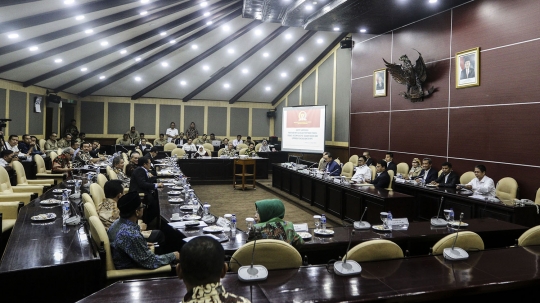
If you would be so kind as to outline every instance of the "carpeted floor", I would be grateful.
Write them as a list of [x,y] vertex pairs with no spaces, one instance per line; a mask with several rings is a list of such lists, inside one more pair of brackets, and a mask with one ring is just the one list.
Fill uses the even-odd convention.
[[[238,221],[237,225],[239,229],[246,230],[245,218],[255,216],[255,206],[254,202],[259,200],[276,198],[283,201],[286,210],[284,219],[296,223],[308,223],[309,228],[314,228],[313,217],[314,214],[320,214],[321,210],[315,209],[311,210],[310,207],[304,207],[305,202],[293,201],[270,191],[259,186],[254,190],[234,190],[231,185],[194,185],[193,188],[203,203],[207,202],[211,205],[210,212],[215,215],[223,217],[225,213],[235,214]],[[329,227],[334,226],[332,215],[327,221]]]

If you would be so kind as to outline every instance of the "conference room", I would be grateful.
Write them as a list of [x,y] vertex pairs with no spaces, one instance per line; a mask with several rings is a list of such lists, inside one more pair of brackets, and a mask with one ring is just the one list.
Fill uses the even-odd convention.
[[[413,301],[515,297],[519,293],[535,294],[537,246],[523,247],[517,239],[540,222],[535,204],[540,203],[537,150],[539,89],[530,84],[540,61],[533,55],[538,47],[539,3],[532,0],[518,2],[477,0],[399,1],[295,1],[49,0],[7,1],[0,3],[0,114],[3,136],[28,134],[46,142],[54,132],[62,139],[72,123],[90,141],[98,140],[99,154],[109,159],[114,153],[129,154],[140,146],[115,144],[133,125],[151,147],[172,125],[185,135],[193,121],[201,141],[203,134],[213,134],[216,141],[252,138],[256,146],[266,140],[272,151],[256,154],[255,170],[244,183],[234,162],[244,160],[218,156],[220,148],[213,144],[206,156],[169,162],[172,150],[159,150],[153,165],[164,163],[178,171],[165,169],[158,179],[185,174],[199,204],[198,216],[204,217],[204,203],[209,203],[214,226],[228,214],[237,214],[236,234],[214,234],[221,239],[227,261],[244,246],[253,248],[246,218],[254,217],[256,200],[280,199],[286,207],[284,221],[295,223],[298,233],[307,233],[292,270],[256,263],[259,250],[255,249],[254,265],[265,265],[269,272],[266,281],[241,282],[234,264],[221,281],[227,291],[255,302],[312,301],[400,301],[404,296]],[[51,212],[61,216],[61,208],[44,208],[40,201],[54,198],[53,190],[74,187],[60,176],[50,176],[51,158],[21,162],[29,188],[23,189],[24,178],[12,178],[0,192],[0,203],[14,203],[15,212],[3,211],[0,270],[0,282],[13,292],[7,296],[25,303],[42,294],[45,301],[88,302],[113,298],[119,301],[180,300],[189,290],[171,270],[161,277],[132,282],[141,275],[107,280],[107,261],[93,235],[81,195],[71,203],[82,221],[64,233],[60,218],[43,225],[32,223],[30,217]],[[369,152],[375,164],[391,151],[395,164],[430,158],[437,173],[447,161],[458,176],[474,171],[477,165],[484,165],[495,186],[505,178],[512,178],[517,186],[511,204],[475,199],[452,188],[431,188],[394,181],[388,190],[354,185],[341,178],[326,179],[315,171],[323,152],[328,152],[348,170],[356,156]],[[483,244],[467,251],[469,259],[451,261],[436,253],[436,242],[457,232],[455,226],[432,227],[432,217],[444,218],[444,209],[450,209],[469,226],[460,226],[459,233],[479,235]],[[390,245],[400,257],[377,257],[389,260],[356,260],[362,269],[357,275],[340,276],[333,262],[342,261],[347,252],[374,240]],[[160,209],[159,225],[176,244],[157,249],[181,249],[187,237],[212,234],[202,230],[175,228],[169,224],[180,206],[168,201],[173,184],[157,190]],[[295,131],[307,125],[288,128],[290,110],[324,108],[317,131],[300,138]],[[404,54],[414,66],[424,66],[425,77],[420,85],[421,97],[410,97],[418,85],[404,86],[396,77],[394,64],[404,66]],[[374,226],[382,226],[381,214],[390,212],[403,229],[377,231]],[[330,235],[317,234],[314,217],[324,214]],[[37,193],[31,181],[55,179]],[[312,135],[320,141],[315,148],[303,142]],[[314,121],[311,115],[297,114],[298,122]],[[99,169],[105,180],[110,178],[105,165]],[[90,189],[83,186],[81,191],[94,200]],[[369,223],[369,229],[355,229],[359,223]],[[257,241],[270,255],[281,256]],[[66,290],[59,295],[57,285],[64,285]],[[236,188],[234,182],[253,186]]]

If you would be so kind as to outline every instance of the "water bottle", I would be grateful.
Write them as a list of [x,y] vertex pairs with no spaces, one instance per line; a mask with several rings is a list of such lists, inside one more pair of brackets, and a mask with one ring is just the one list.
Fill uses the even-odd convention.
[[390,211],[388,211],[387,219],[387,223],[388,229],[392,230],[392,219],[393,219],[392,215]]
[[451,225],[454,221],[454,213],[453,208],[450,208],[449,220],[448,220]]
[[235,215],[236,214],[232,214],[231,223],[231,233],[234,235],[236,233],[236,229],[237,219]]
[[100,169],[98,166],[96,169],[96,179],[97,177],[100,173]]
[[67,191],[63,191],[62,196],[62,217],[64,226],[66,224],[66,220],[70,217],[70,206],[68,193]]
[[322,214],[321,217],[321,229],[324,231],[326,231],[326,222],[327,222],[326,218],[324,214]]
[[204,212],[204,216],[208,216],[209,214],[209,210],[210,206],[206,201],[203,206]]

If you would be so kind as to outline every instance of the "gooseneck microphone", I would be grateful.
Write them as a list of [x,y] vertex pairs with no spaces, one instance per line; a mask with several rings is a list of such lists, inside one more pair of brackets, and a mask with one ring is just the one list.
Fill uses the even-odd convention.
[[365,207],[364,211],[359,221],[354,222],[353,225],[355,229],[368,229],[371,227],[370,223],[366,221],[362,221],[363,218],[366,212],[368,207]]
[[256,242],[256,236],[253,245],[251,265],[249,266],[243,266],[238,269],[238,277],[240,281],[249,282],[266,280],[268,276],[268,272],[267,268],[262,265],[254,265],[254,258]]
[[334,272],[338,275],[342,276],[346,276],[358,274],[360,273],[362,269],[361,267],[356,261],[352,260],[347,260],[348,254],[352,240],[352,235],[355,233],[354,228],[349,235],[349,241],[345,256],[344,255],[343,261],[336,261],[334,264]]
[[447,224],[446,220],[439,218],[440,211],[444,200],[444,197],[441,197],[441,198],[438,210],[436,217],[431,218],[430,222],[432,226],[446,226]]
[[461,225],[464,214],[462,212],[460,215],[460,220],[457,229],[453,244],[451,248],[445,248],[443,251],[443,255],[445,259],[450,260],[463,260],[468,258],[469,256],[467,252],[461,248],[459,248],[455,247],[456,242],[458,237],[459,229]]

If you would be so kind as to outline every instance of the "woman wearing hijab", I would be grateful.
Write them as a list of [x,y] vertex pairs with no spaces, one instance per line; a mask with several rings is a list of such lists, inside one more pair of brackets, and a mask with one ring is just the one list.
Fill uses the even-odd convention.
[[197,138],[198,138],[198,130],[197,130],[194,122],[191,122],[190,127],[186,130],[185,134],[187,138],[187,139],[191,139],[193,140]]
[[208,154],[206,150],[205,151],[204,146],[200,145],[199,145],[197,149],[197,151],[194,155],[195,158],[197,158],[201,157],[208,156]]
[[297,248],[304,243],[303,239],[295,232],[292,222],[285,221],[283,220],[285,213],[285,208],[281,200],[276,199],[259,200],[255,202],[256,210],[255,221],[257,222],[248,234],[248,241],[251,241],[255,239],[271,239],[282,240]]
[[263,140],[261,147],[260,146],[259,152],[271,152],[271,151],[267,142],[267,140]]

